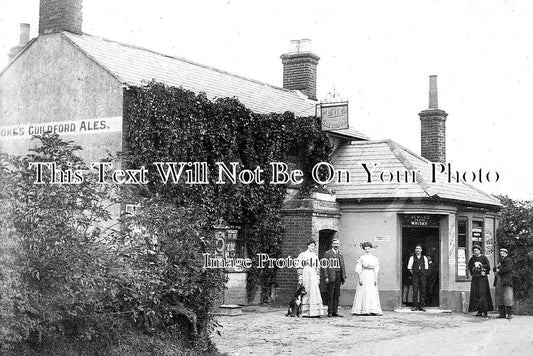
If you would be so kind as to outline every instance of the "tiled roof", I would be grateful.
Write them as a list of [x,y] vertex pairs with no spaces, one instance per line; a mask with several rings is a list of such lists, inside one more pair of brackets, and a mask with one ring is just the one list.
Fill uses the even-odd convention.
[[[501,206],[499,200],[466,183],[448,182],[447,174],[439,173],[440,169],[438,165],[435,176],[436,183],[432,183],[432,163],[394,142],[390,140],[382,140],[380,141],[356,141],[342,146],[332,154],[331,161],[336,170],[348,170],[350,175],[350,183],[331,183],[327,185],[335,192],[337,199],[416,198],[435,198],[494,206]],[[415,175],[415,183],[410,178],[408,183],[404,182],[404,171],[421,171]],[[368,175],[363,167],[364,162],[370,171],[376,163],[378,164],[372,174],[372,182],[368,183]],[[383,182],[379,176],[381,172],[385,172]],[[401,172],[399,183],[395,172]],[[391,183],[389,172],[393,172],[394,177]]]
[[66,38],[114,76],[121,82],[126,85],[138,86],[153,80],[171,86],[182,87],[197,93],[204,92],[210,98],[237,97],[241,103],[256,113],[281,113],[287,111],[293,112],[298,116],[307,116],[314,115],[316,102],[309,99],[298,91],[288,90],[257,81],[244,78],[230,73],[182,59],[158,53],[142,48],[112,41],[102,38],[85,34],[78,35],[63,31],[62,35]]

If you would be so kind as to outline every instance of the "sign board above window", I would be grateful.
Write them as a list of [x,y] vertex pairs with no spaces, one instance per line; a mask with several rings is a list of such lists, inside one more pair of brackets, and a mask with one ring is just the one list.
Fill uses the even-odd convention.
[[402,220],[402,227],[439,227],[439,216],[430,214],[404,214]]
[[348,102],[338,102],[334,103],[322,103],[317,105],[317,116],[322,117],[322,130],[324,131],[333,130],[348,129]]

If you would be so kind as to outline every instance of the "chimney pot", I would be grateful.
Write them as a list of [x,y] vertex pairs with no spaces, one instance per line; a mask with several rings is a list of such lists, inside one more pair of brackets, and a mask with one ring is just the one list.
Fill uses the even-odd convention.
[[19,46],[24,46],[29,42],[30,36],[30,24],[26,23],[22,23],[21,22],[20,27]]
[[300,44],[299,51],[302,52],[312,52],[311,47],[311,39],[302,39],[300,40]]
[[429,108],[419,113],[421,124],[421,156],[433,162],[439,162],[444,163],[446,160],[446,130],[445,126],[446,118],[448,114],[444,111],[438,108],[437,81],[437,75],[430,75],[429,92]]
[[10,62],[16,57],[29,41],[30,31],[30,25],[26,23],[21,23],[20,26],[19,43],[18,45],[11,48],[8,54],[9,62]]
[[438,101],[437,80],[437,75],[430,75],[429,78],[430,82],[429,83],[429,108],[432,109],[437,109],[438,107]]
[[301,41],[299,40],[291,40],[290,43],[290,49],[289,53],[299,53],[300,49],[300,45]]

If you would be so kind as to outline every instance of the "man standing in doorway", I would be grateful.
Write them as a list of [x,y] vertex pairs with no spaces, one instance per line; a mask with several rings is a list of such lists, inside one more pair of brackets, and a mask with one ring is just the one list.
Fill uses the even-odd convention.
[[410,257],[407,268],[412,275],[413,297],[413,302],[412,311],[420,310],[425,312],[424,306],[426,286],[426,278],[429,266],[428,260],[426,256],[422,255],[422,245],[416,245],[415,250],[415,254]]
[[328,266],[324,268],[325,278],[327,285],[328,309],[328,317],[342,317],[338,313],[338,308],[340,293],[340,287],[346,279],[346,274],[343,255],[339,250],[339,240],[335,237],[332,241],[332,248],[324,253],[324,257],[328,262]]

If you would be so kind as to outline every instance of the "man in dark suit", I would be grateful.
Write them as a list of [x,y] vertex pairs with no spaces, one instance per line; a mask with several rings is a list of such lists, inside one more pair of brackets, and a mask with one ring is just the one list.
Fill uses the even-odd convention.
[[328,261],[327,267],[323,268],[323,271],[325,275],[325,281],[327,284],[328,308],[328,317],[342,317],[338,313],[338,308],[340,293],[340,285],[343,284],[346,279],[346,272],[344,262],[343,255],[339,250],[339,240],[335,237],[332,241],[332,248],[324,253],[324,259]]

